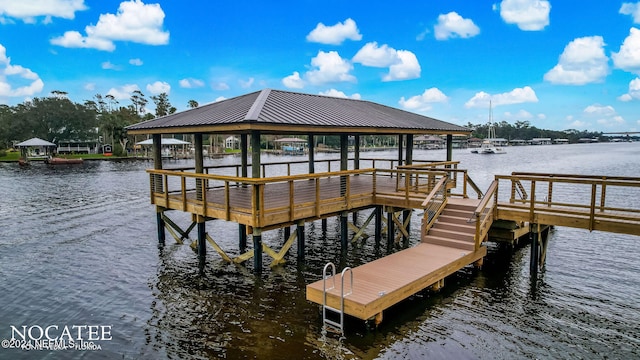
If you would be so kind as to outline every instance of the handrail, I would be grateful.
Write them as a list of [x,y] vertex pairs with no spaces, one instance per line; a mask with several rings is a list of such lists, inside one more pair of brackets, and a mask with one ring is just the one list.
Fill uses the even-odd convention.
[[488,233],[494,217],[494,211],[486,211],[490,201],[494,199],[494,203],[497,203],[498,187],[498,181],[494,180],[490,185],[487,191],[474,211],[472,218],[475,220],[476,229],[474,238],[475,242],[475,250],[479,249],[482,241]]
[[[536,222],[542,222],[548,225],[560,225],[593,230],[637,234],[640,228],[640,208],[633,200],[640,196],[640,177],[531,173],[514,173],[510,175],[497,175],[495,181],[511,182],[511,193],[504,192],[501,197],[509,196],[508,200],[496,201],[496,215],[506,220]],[[529,196],[516,197],[516,191],[521,187]]]
[[[434,224],[439,215],[443,210],[447,203],[446,188],[448,178],[445,174],[437,183],[429,194],[421,204],[424,210],[423,216],[422,231],[423,236],[428,233],[428,232]],[[439,203],[435,201],[437,196],[441,196],[442,200]]]

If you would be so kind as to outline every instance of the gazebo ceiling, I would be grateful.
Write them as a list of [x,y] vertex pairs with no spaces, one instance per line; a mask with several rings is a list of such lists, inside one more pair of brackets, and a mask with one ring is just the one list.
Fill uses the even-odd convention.
[[266,133],[281,134],[436,134],[469,135],[470,129],[425,116],[372,102],[268,89],[209,104],[129,126],[126,130],[131,134],[219,133],[246,133],[256,130]]

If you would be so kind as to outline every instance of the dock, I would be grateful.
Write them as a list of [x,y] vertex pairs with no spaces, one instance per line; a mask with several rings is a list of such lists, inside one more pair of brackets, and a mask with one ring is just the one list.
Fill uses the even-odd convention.
[[[344,254],[373,220],[376,242],[386,237],[388,250],[399,244],[409,244],[412,211],[422,214],[419,244],[352,269],[347,267],[337,278],[334,270],[329,278],[324,273],[306,288],[308,301],[339,312],[341,331],[344,315],[366,320],[382,321],[384,310],[425,289],[443,287],[446,277],[467,266],[481,266],[492,232],[506,230],[505,238],[512,242],[528,235],[531,242],[530,270],[533,277],[545,263],[547,244],[544,229],[550,226],[563,226],[636,235],[640,235],[640,205],[628,199],[640,199],[640,178],[599,175],[515,173],[496,176],[487,189],[480,189],[452,157],[454,136],[467,137],[471,131],[461,126],[372,102],[266,89],[129,126],[126,130],[133,135],[151,135],[153,144],[154,168],[148,170],[150,199],[156,210],[158,245],[165,246],[166,231],[180,244],[196,229],[196,238],[190,243],[197,251],[200,269],[204,267],[208,248],[213,248],[225,262],[243,264],[253,258],[253,272],[258,275],[263,269],[263,256],[273,258],[270,267],[279,266],[291,247],[296,243],[298,261],[305,261],[305,223],[321,220],[325,230],[327,217],[339,217],[341,250]],[[307,172],[292,174],[291,163],[262,163],[261,158],[262,135],[276,135],[306,138]],[[241,154],[237,165],[204,166],[204,137],[212,134],[239,135]],[[191,134],[194,140],[194,166],[187,168],[164,169],[162,159],[162,135]],[[360,155],[361,138],[370,135],[396,136],[397,156],[393,159],[363,159]],[[442,136],[446,141],[446,159],[433,160],[413,158],[414,137],[426,134]],[[238,246],[240,255],[233,257],[215,241],[215,231],[207,232],[207,221],[214,227],[219,220],[238,223]],[[339,139],[338,158],[325,162],[314,159],[319,139],[332,136]],[[283,228],[284,238],[280,249],[273,249],[262,242],[262,232]],[[191,213],[191,224],[178,224],[169,217],[172,210]],[[348,222],[350,214],[373,210],[361,226]],[[344,292],[344,274],[350,279]],[[492,225],[501,222],[500,230]],[[330,168],[333,160],[339,166]]]
[[[354,281],[349,295],[344,297],[344,313],[362,320],[374,319],[377,325],[383,320],[383,311],[411,296],[427,288],[441,288],[446,277],[469,265],[481,263],[487,252],[486,247],[482,245],[476,249],[474,238],[475,226],[466,225],[467,221],[472,215],[480,200],[459,199],[453,200],[445,207],[440,220],[431,228],[431,234],[425,234],[421,242],[415,246],[378,259],[352,269]],[[306,297],[309,301],[336,309],[341,309],[341,288],[336,287],[327,291],[326,302],[324,291],[326,283],[335,284],[342,284],[343,280],[341,275],[336,275],[330,278],[319,280],[306,286]],[[350,287],[350,282],[344,285]]]

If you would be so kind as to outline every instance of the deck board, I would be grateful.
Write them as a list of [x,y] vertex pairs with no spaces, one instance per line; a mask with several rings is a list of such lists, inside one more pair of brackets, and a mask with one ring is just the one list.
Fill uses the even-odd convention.
[[[352,316],[365,320],[369,319],[419,291],[432,285],[449,275],[478,260],[486,255],[486,248],[482,247],[476,251],[470,251],[430,244],[422,243],[416,246],[384,257],[357,267],[353,269],[353,293],[345,298],[345,313]],[[307,300],[320,304],[323,302],[323,280],[307,285]],[[336,289],[328,291],[327,301],[328,305],[336,308],[340,308],[340,273],[336,280]],[[349,290],[348,275],[345,284],[345,293]],[[327,282],[328,287],[334,282],[331,277]]]

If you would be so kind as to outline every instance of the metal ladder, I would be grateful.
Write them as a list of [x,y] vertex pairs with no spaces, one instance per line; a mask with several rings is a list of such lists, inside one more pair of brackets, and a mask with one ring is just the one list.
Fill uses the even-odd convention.
[[[323,273],[323,306],[322,310],[323,324],[323,330],[338,330],[343,337],[344,335],[344,298],[353,293],[353,273],[351,267],[346,267],[342,270],[340,280],[341,284],[340,295],[341,300],[340,303],[340,309],[335,308],[327,305],[327,292],[331,290],[335,289],[336,275],[336,266],[330,262],[324,266]],[[345,294],[344,289],[344,276],[348,271],[350,275],[350,285],[349,292]],[[339,315],[339,322],[332,320],[327,317],[327,311],[334,313]],[[329,278],[333,278],[333,285],[329,288],[327,288],[326,283]],[[327,275],[328,268],[331,268],[331,273]]]

